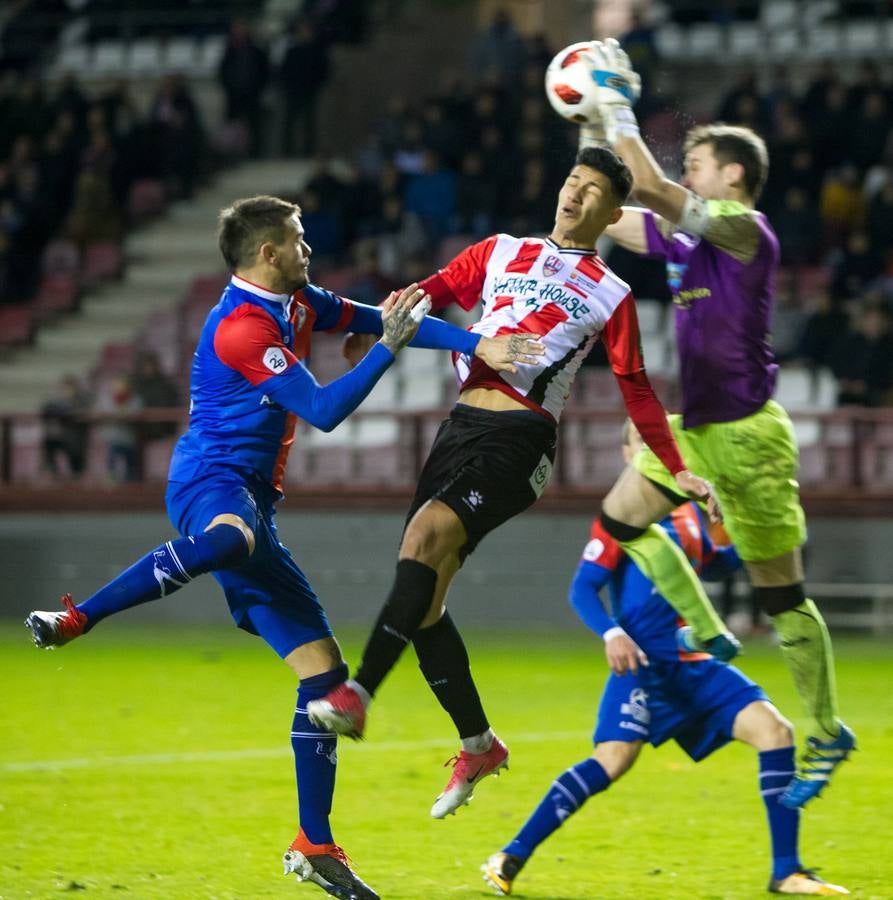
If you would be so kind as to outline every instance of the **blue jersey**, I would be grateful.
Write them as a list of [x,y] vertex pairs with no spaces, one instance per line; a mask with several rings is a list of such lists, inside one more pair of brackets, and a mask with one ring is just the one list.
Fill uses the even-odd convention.
[[[382,344],[376,344],[358,366],[328,386],[320,386],[306,367],[313,331],[353,330],[365,333],[382,334],[381,311],[356,303],[311,284],[291,295],[273,293],[234,275],[217,305],[210,312],[201,333],[192,366],[189,429],[178,441],[170,464],[169,481],[177,483],[191,482],[206,474],[209,468],[223,466],[262,480],[281,493],[282,479],[298,416],[323,430],[331,430],[363,400],[394,358]],[[426,317],[411,345],[473,354],[479,337],[434,319]]]
[[[571,588],[570,599],[574,608],[587,625],[602,636],[611,628],[619,625],[652,660],[691,661],[709,659],[709,655],[682,653],[676,645],[676,631],[684,622],[675,610],[656,590],[654,586],[596,519]],[[683,550],[694,569],[705,579],[722,578],[742,565],[733,547],[716,547],[707,533],[702,513],[694,503],[685,503],[660,523]],[[606,585],[609,591],[611,613],[605,610],[598,593]]]

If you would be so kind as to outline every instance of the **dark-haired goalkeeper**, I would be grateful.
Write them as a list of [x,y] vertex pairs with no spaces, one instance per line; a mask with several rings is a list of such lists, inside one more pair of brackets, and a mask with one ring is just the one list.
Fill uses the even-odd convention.
[[[768,157],[764,141],[750,129],[718,124],[694,128],[686,137],[682,184],[668,180],[642,140],[631,105],[638,79],[616,41],[594,42],[601,66],[593,75],[602,88],[601,125],[582,127],[581,144],[609,143],[632,169],[634,195],[646,208],[625,208],[623,217],[607,229],[607,235],[632,252],[664,259],[674,304],[683,401],[683,415],[671,417],[671,426],[684,456],[692,468],[713,481],[723,509],[726,528],[741,556],[760,606],[772,617],[784,656],[811,721],[802,767],[782,801],[799,807],[820,793],[837,767],[855,746],[854,734],[838,719],[833,657],[829,634],[819,609],[805,595],[801,548],[807,535],[797,482],[798,452],[791,422],[785,410],[773,399],[778,370],[769,341],[772,305],[779,262],[779,241],[765,216],[753,208],[768,175]],[[626,473],[649,498],[654,521],[686,499],[678,495],[667,469],[646,448]],[[627,497],[636,494],[621,482],[603,504],[608,516],[625,513]],[[672,596],[674,604],[689,602],[668,591],[658,572],[647,571],[663,594]],[[616,537],[630,536],[627,531],[607,528]]]

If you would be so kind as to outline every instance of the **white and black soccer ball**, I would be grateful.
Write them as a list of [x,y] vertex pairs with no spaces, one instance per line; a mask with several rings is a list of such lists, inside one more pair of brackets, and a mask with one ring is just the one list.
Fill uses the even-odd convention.
[[598,105],[602,103],[615,101],[619,93],[633,104],[639,93],[638,77],[628,67],[628,61],[623,53],[625,65],[619,69],[609,65],[604,53],[605,47],[597,42],[579,42],[564,48],[551,61],[545,73],[545,88],[547,97],[552,107],[560,116],[579,125],[599,123]]

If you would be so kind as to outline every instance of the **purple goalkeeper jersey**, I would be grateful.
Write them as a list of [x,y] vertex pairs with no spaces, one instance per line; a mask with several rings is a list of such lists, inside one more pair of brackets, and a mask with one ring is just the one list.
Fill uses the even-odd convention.
[[775,389],[778,369],[770,343],[770,319],[780,253],[778,239],[764,215],[735,201],[708,201],[707,214],[698,235],[689,234],[649,211],[644,211],[648,254],[666,260],[667,278],[673,297],[683,403],[684,427],[736,420],[756,412],[771,397]]

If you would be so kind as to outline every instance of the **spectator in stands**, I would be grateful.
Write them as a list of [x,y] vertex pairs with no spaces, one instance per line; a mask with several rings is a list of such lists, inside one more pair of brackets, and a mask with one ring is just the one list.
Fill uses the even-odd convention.
[[383,296],[387,296],[392,290],[399,290],[402,286],[401,282],[387,275],[381,270],[379,252],[379,248],[375,239],[367,239],[357,242],[354,249],[356,272],[344,290],[345,295],[358,302],[375,306],[379,305]]
[[197,106],[182,76],[178,74],[169,74],[162,79],[149,115],[149,121],[155,130],[158,147],[160,174],[164,177],[168,195],[175,198],[189,198],[193,194],[199,175],[203,141],[203,130]]
[[316,264],[335,263],[343,248],[343,229],[335,206],[322,202],[322,196],[315,187],[308,186],[302,191],[300,203],[302,210],[301,217],[307,231],[311,230],[314,237],[313,252]]
[[[60,382],[56,393],[47,400],[41,410],[43,429],[42,451],[44,467],[53,478],[78,477],[83,473],[85,467],[88,432],[88,424],[83,418],[90,410],[91,398],[75,375],[65,375]],[[66,466],[60,466],[60,459],[64,460]]]
[[[170,409],[178,406],[180,402],[179,391],[177,383],[163,372],[157,353],[149,349],[140,353],[135,363],[132,381],[134,391],[139,403],[139,408],[144,410],[161,409]],[[153,440],[168,437],[176,433],[179,427],[177,422],[147,422],[140,425],[140,436],[142,440]]]
[[510,14],[506,9],[499,9],[494,15],[489,27],[479,32],[473,37],[469,51],[469,71],[474,74],[479,82],[510,89],[519,82],[526,58],[524,42],[515,27]]
[[492,181],[484,176],[482,159],[479,151],[472,149],[463,156],[456,186],[456,213],[453,229],[455,233],[467,234],[478,240],[494,232],[496,216],[501,205],[500,198]]
[[721,101],[716,118],[727,123],[745,125],[761,133],[766,133],[769,119],[765,98],[761,95],[758,88],[756,72],[751,70],[741,76],[730,91],[728,91]]
[[874,165],[882,159],[890,132],[890,116],[884,92],[880,90],[872,90],[864,96],[862,104],[856,108],[858,112],[851,126],[848,136],[850,158],[863,176]]
[[142,408],[129,376],[122,374],[114,378],[101,390],[94,406],[95,412],[103,415],[104,422],[99,429],[106,446],[108,475],[114,482],[129,482],[137,479],[140,473],[139,442],[139,430],[132,417]]
[[67,236],[77,243],[82,253],[92,243],[103,241],[121,242],[123,235],[123,223],[121,211],[111,186],[110,178],[100,170],[86,167],[77,177],[73,206],[66,223]]
[[773,215],[773,222],[781,247],[781,260],[784,265],[802,266],[814,262],[818,256],[822,239],[822,228],[817,205],[807,192],[799,187],[790,187],[784,193],[781,208]]
[[848,159],[849,142],[852,136],[852,111],[848,108],[845,88],[838,82],[833,82],[827,89],[823,102],[813,107],[803,106],[803,114],[811,137],[813,153],[821,171],[839,166]]
[[842,336],[835,346],[832,356],[832,370],[838,381],[837,405],[850,405],[873,406],[889,405],[893,399],[893,336],[890,311],[884,306],[876,302],[867,304],[855,312],[855,328]]
[[330,74],[330,54],[328,42],[319,32],[312,20],[302,14],[294,23],[292,36],[277,73],[284,114],[281,144],[281,151],[284,156],[290,156],[296,152],[301,156],[310,156],[317,152],[318,138],[318,98]]
[[872,251],[866,232],[859,230],[851,233],[847,239],[845,246],[834,251],[830,264],[832,272],[831,290],[834,294],[845,299],[863,295],[873,280],[880,274],[882,267],[880,258]]
[[428,148],[423,155],[422,171],[408,176],[404,191],[404,206],[406,211],[416,215],[424,228],[430,245],[435,245],[447,232],[449,223],[455,215],[457,197],[455,173],[444,167],[437,152]]
[[410,260],[424,252],[427,246],[426,235],[418,217],[405,211],[401,197],[395,194],[385,196],[382,208],[381,231],[377,238],[379,268],[387,276],[401,281],[411,277],[407,269]]
[[237,17],[231,25],[226,48],[219,66],[218,76],[225,95],[225,118],[228,123],[242,123],[247,130],[249,137],[249,154],[256,158],[261,154],[262,138],[262,96],[269,77],[269,63],[266,51],[256,43],[249,20]]
[[866,230],[871,251],[882,261],[889,259],[891,244],[893,244],[893,174],[890,176],[870,202],[867,217]]
[[819,291],[814,300],[815,307],[805,322],[795,356],[814,372],[822,368],[830,367],[835,346],[840,339],[849,329],[849,318],[845,310],[843,302],[827,290]]
[[845,165],[827,173],[820,195],[820,210],[826,242],[829,246],[839,245],[852,232],[862,227],[865,219],[866,205],[855,166]]

